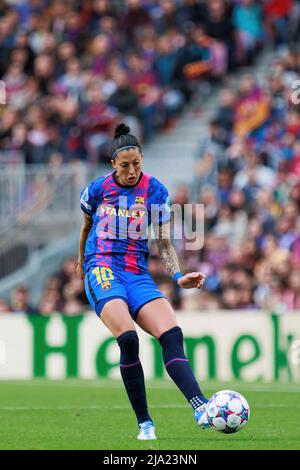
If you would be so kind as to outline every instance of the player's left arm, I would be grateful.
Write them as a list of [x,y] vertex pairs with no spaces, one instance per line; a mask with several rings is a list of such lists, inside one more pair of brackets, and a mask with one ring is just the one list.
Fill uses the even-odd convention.
[[[180,272],[180,270],[178,258],[170,238],[170,223],[168,222],[163,224],[158,227],[158,236],[156,241],[157,243],[159,253],[163,264],[169,274],[173,277],[176,273]],[[184,275],[177,280],[178,285],[183,288],[201,288],[205,282],[206,276],[203,272],[193,272]]]

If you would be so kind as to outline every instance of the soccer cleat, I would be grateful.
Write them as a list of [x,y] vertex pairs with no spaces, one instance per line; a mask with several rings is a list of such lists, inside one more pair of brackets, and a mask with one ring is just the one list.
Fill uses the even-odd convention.
[[194,413],[195,419],[198,425],[203,429],[208,429],[211,427],[208,421],[206,410],[206,403],[203,403],[203,404],[194,410]]
[[152,421],[146,421],[140,424],[139,423],[139,427],[140,431],[138,436],[137,437],[138,440],[156,440],[155,429],[154,425]]

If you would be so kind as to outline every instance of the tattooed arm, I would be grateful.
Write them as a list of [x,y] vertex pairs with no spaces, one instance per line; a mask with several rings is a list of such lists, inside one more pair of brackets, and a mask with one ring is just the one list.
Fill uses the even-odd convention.
[[[169,274],[173,277],[176,273],[180,272],[180,269],[177,255],[171,241],[170,236],[170,224],[168,223],[159,227],[158,230],[157,244],[159,253],[163,264]],[[206,277],[204,273],[198,272],[192,272],[194,273],[189,273],[179,278],[177,282],[180,287],[185,288],[195,288],[193,287],[201,288],[203,285]]]
[[163,264],[166,269],[171,276],[180,271],[179,263],[178,260],[177,255],[170,239],[170,224],[165,224],[160,226],[158,230],[159,232],[157,240],[157,245],[160,256]]

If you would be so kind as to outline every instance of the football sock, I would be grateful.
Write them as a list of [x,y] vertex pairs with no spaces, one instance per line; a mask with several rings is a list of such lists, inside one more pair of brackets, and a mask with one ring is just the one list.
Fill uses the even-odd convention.
[[149,415],[147,407],[146,394],[143,370],[139,358],[139,340],[136,331],[127,331],[117,338],[120,349],[120,371],[130,402],[135,413],[139,424],[145,421],[152,421]]
[[202,393],[193,373],[188,361],[185,355],[183,347],[183,335],[180,327],[176,326],[167,331],[160,336],[159,339],[162,349],[163,358],[166,369],[170,377],[181,391],[194,409],[195,409],[203,403],[208,401]]
[[207,399],[202,395],[198,395],[189,400],[189,402],[194,410],[196,409],[204,403],[208,402],[207,401]]

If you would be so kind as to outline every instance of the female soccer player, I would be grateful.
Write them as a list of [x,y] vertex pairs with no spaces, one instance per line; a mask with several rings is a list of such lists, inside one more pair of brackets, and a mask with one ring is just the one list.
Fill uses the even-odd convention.
[[111,152],[111,161],[114,171],[95,180],[81,192],[81,207],[83,211],[83,222],[80,234],[77,273],[85,282],[85,288],[88,299],[96,313],[116,339],[120,348],[120,371],[130,401],[137,418],[139,429],[138,439],[145,440],[156,439],[154,425],[148,411],[143,370],[139,358],[139,341],[135,327],[135,322],[144,330],[160,341],[165,368],[172,379],[191,405],[197,422],[203,428],[209,427],[205,410],[207,401],[199,387],[184,352],[182,331],[176,322],[174,311],[170,304],[154,282],[148,272],[148,228],[152,222],[157,235],[157,245],[164,266],[181,288],[201,288],[205,280],[205,274],[198,272],[182,275],[179,268],[178,259],[169,237],[170,217],[170,209],[167,189],[154,177],[142,172],[143,152],[139,142],[126,125],[120,124],[116,129]]

